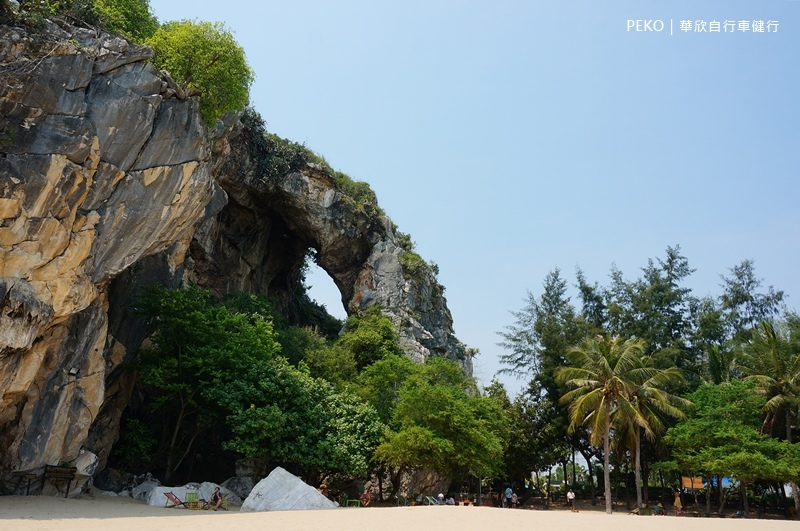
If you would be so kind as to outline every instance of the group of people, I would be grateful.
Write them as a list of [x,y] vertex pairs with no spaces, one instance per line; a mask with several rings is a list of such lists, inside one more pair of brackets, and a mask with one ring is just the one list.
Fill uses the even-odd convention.
[[517,493],[513,491],[513,490],[510,486],[505,488],[504,495],[504,499],[503,506],[507,508],[513,508],[517,507],[519,501]]

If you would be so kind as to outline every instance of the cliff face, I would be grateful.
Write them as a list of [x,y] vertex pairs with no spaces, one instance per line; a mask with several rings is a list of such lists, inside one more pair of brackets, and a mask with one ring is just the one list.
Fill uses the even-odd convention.
[[147,62],[151,51],[99,32],[50,23],[46,32],[34,34],[20,28],[0,25],[0,352],[0,492],[12,492],[16,484],[11,472],[38,471],[46,464],[77,463],[86,477],[102,467],[117,436],[120,414],[129,400],[136,374],[124,368],[144,337],[126,309],[138,285],[157,280],[172,287],[191,280],[220,294],[235,291],[267,293],[290,308],[299,269],[308,250],[315,249],[318,263],[336,282],[348,313],[378,303],[397,325],[407,354],[420,361],[432,353],[456,359],[471,373],[471,361],[453,334],[451,319],[436,279],[427,271],[406,279],[398,259],[400,251],[389,219],[377,219],[355,210],[325,170],[309,163],[276,178],[260,175],[252,147],[259,132],[234,122],[208,133],[199,118],[196,99],[178,99],[168,78]]

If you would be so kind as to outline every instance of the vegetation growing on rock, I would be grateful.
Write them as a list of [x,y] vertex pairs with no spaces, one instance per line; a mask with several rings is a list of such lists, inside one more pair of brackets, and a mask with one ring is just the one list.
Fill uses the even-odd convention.
[[200,95],[200,113],[210,127],[217,118],[231,111],[243,109],[249,101],[249,88],[255,77],[247,62],[243,48],[236,42],[231,33],[223,24],[186,20],[178,22],[169,22],[161,26],[145,42],[155,50],[154,64],[160,68],[168,71],[186,92],[197,91]]

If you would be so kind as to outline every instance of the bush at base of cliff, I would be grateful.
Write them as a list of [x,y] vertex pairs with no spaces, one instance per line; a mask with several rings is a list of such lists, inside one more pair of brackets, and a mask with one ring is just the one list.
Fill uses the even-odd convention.
[[163,25],[146,42],[156,53],[153,62],[158,68],[167,70],[184,89],[189,91],[193,89],[200,92],[200,112],[207,125],[212,126],[215,120],[228,112],[243,109],[249,101],[249,88],[254,79],[254,74],[247,63],[244,51],[223,24],[185,20],[178,22],[169,22]]

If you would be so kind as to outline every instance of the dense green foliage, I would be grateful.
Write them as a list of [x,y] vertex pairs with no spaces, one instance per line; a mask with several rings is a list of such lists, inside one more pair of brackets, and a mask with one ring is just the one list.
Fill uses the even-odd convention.
[[237,43],[229,30],[220,23],[184,20],[179,22],[169,22],[161,26],[146,42],[156,53],[153,62],[157,67],[168,71],[185,90],[195,90],[200,92],[200,113],[210,127],[217,118],[230,111],[243,109],[249,101],[249,89],[255,75],[248,65],[243,48]]
[[[236,294],[219,303],[208,292],[195,288],[173,291],[153,287],[139,298],[137,312],[146,319],[150,332],[149,346],[139,352],[140,383],[147,397],[148,410],[127,422],[117,459],[126,467],[136,468],[146,460],[169,480],[181,472],[196,454],[240,456],[301,471],[311,483],[327,477],[363,478],[380,467],[396,476],[411,467],[424,466],[449,474],[487,473],[499,469],[506,425],[495,400],[479,396],[474,382],[456,363],[435,357],[422,366],[404,357],[392,322],[375,307],[348,319],[340,335],[330,340],[310,329],[288,325],[264,297]],[[155,454],[147,456],[155,439],[158,443]],[[288,344],[292,360],[283,355]]]
[[150,11],[149,0],[93,0],[94,8],[103,27],[110,32],[118,34],[134,42],[143,43],[156,32],[159,26],[157,19]]
[[375,409],[350,395],[336,393],[331,385],[323,380],[313,378],[289,365],[285,360],[280,359],[256,364],[223,387],[215,388],[213,394],[216,403],[225,414],[233,436],[224,446],[247,457],[264,459],[266,462],[299,465],[307,470],[325,473],[337,472],[359,476],[367,474],[371,457],[384,431],[384,426],[379,420]]
[[[473,381],[454,363],[438,358],[429,358],[424,365],[416,366],[396,389],[396,400],[390,422],[392,429],[377,451],[378,458],[387,465],[401,469],[420,467],[451,474],[472,474],[482,476],[490,476],[501,468],[506,425],[496,400],[478,395]],[[382,374],[385,382],[388,367],[381,367],[372,374]],[[388,359],[383,361],[390,367],[398,362]],[[375,392],[380,390],[373,384],[370,388]]]
[[[141,43],[153,34],[158,27],[158,22],[150,9],[149,0],[21,0],[17,17],[19,22],[35,25],[41,24],[45,18],[56,16],[64,17],[76,21],[100,26],[111,33],[118,34],[134,42]],[[1,3],[0,10],[6,9],[6,3]]]
[[[541,297],[529,293],[523,310],[513,313],[516,321],[502,332],[506,372],[532,378],[530,387],[514,401],[505,414],[528,429],[516,428],[519,439],[528,439],[529,449],[544,457],[535,470],[568,460],[568,454],[577,450],[587,459],[603,456],[606,488],[614,481],[610,468],[618,475],[628,467],[635,470],[636,496],[641,505],[640,487],[646,496],[652,467],[676,476],[703,473],[738,478],[743,497],[746,485],[768,485],[769,481],[796,482],[798,469],[792,468],[799,447],[791,428],[797,425],[800,406],[800,318],[788,312],[779,318],[783,293],[770,286],[764,290],[749,259],[730,269],[730,276],[722,276],[722,295],[696,298],[686,284],[693,271],[678,247],[667,249],[664,259],[649,260],[640,277],[630,281],[614,266],[608,287],[590,283],[579,269],[576,276],[581,307],[576,310],[566,295],[567,286],[557,270],[547,276]],[[708,400],[708,385],[698,389],[706,381],[718,387],[733,385],[747,414],[735,412],[745,424],[727,424],[728,430],[708,424],[706,405],[697,407],[687,420],[681,420],[693,400]],[[704,491],[708,504],[714,495],[722,508],[728,493]],[[569,407],[571,432],[564,432],[563,407]],[[704,432],[721,434],[703,439]],[[529,436],[534,429],[543,440]],[[750,381],[751,387],[740,387],[742,381]],[[588,452],[584,440],[595,449]],[[754,459],[744,459],[749,451]],[[731,394],[728,406],[735,404]]]

